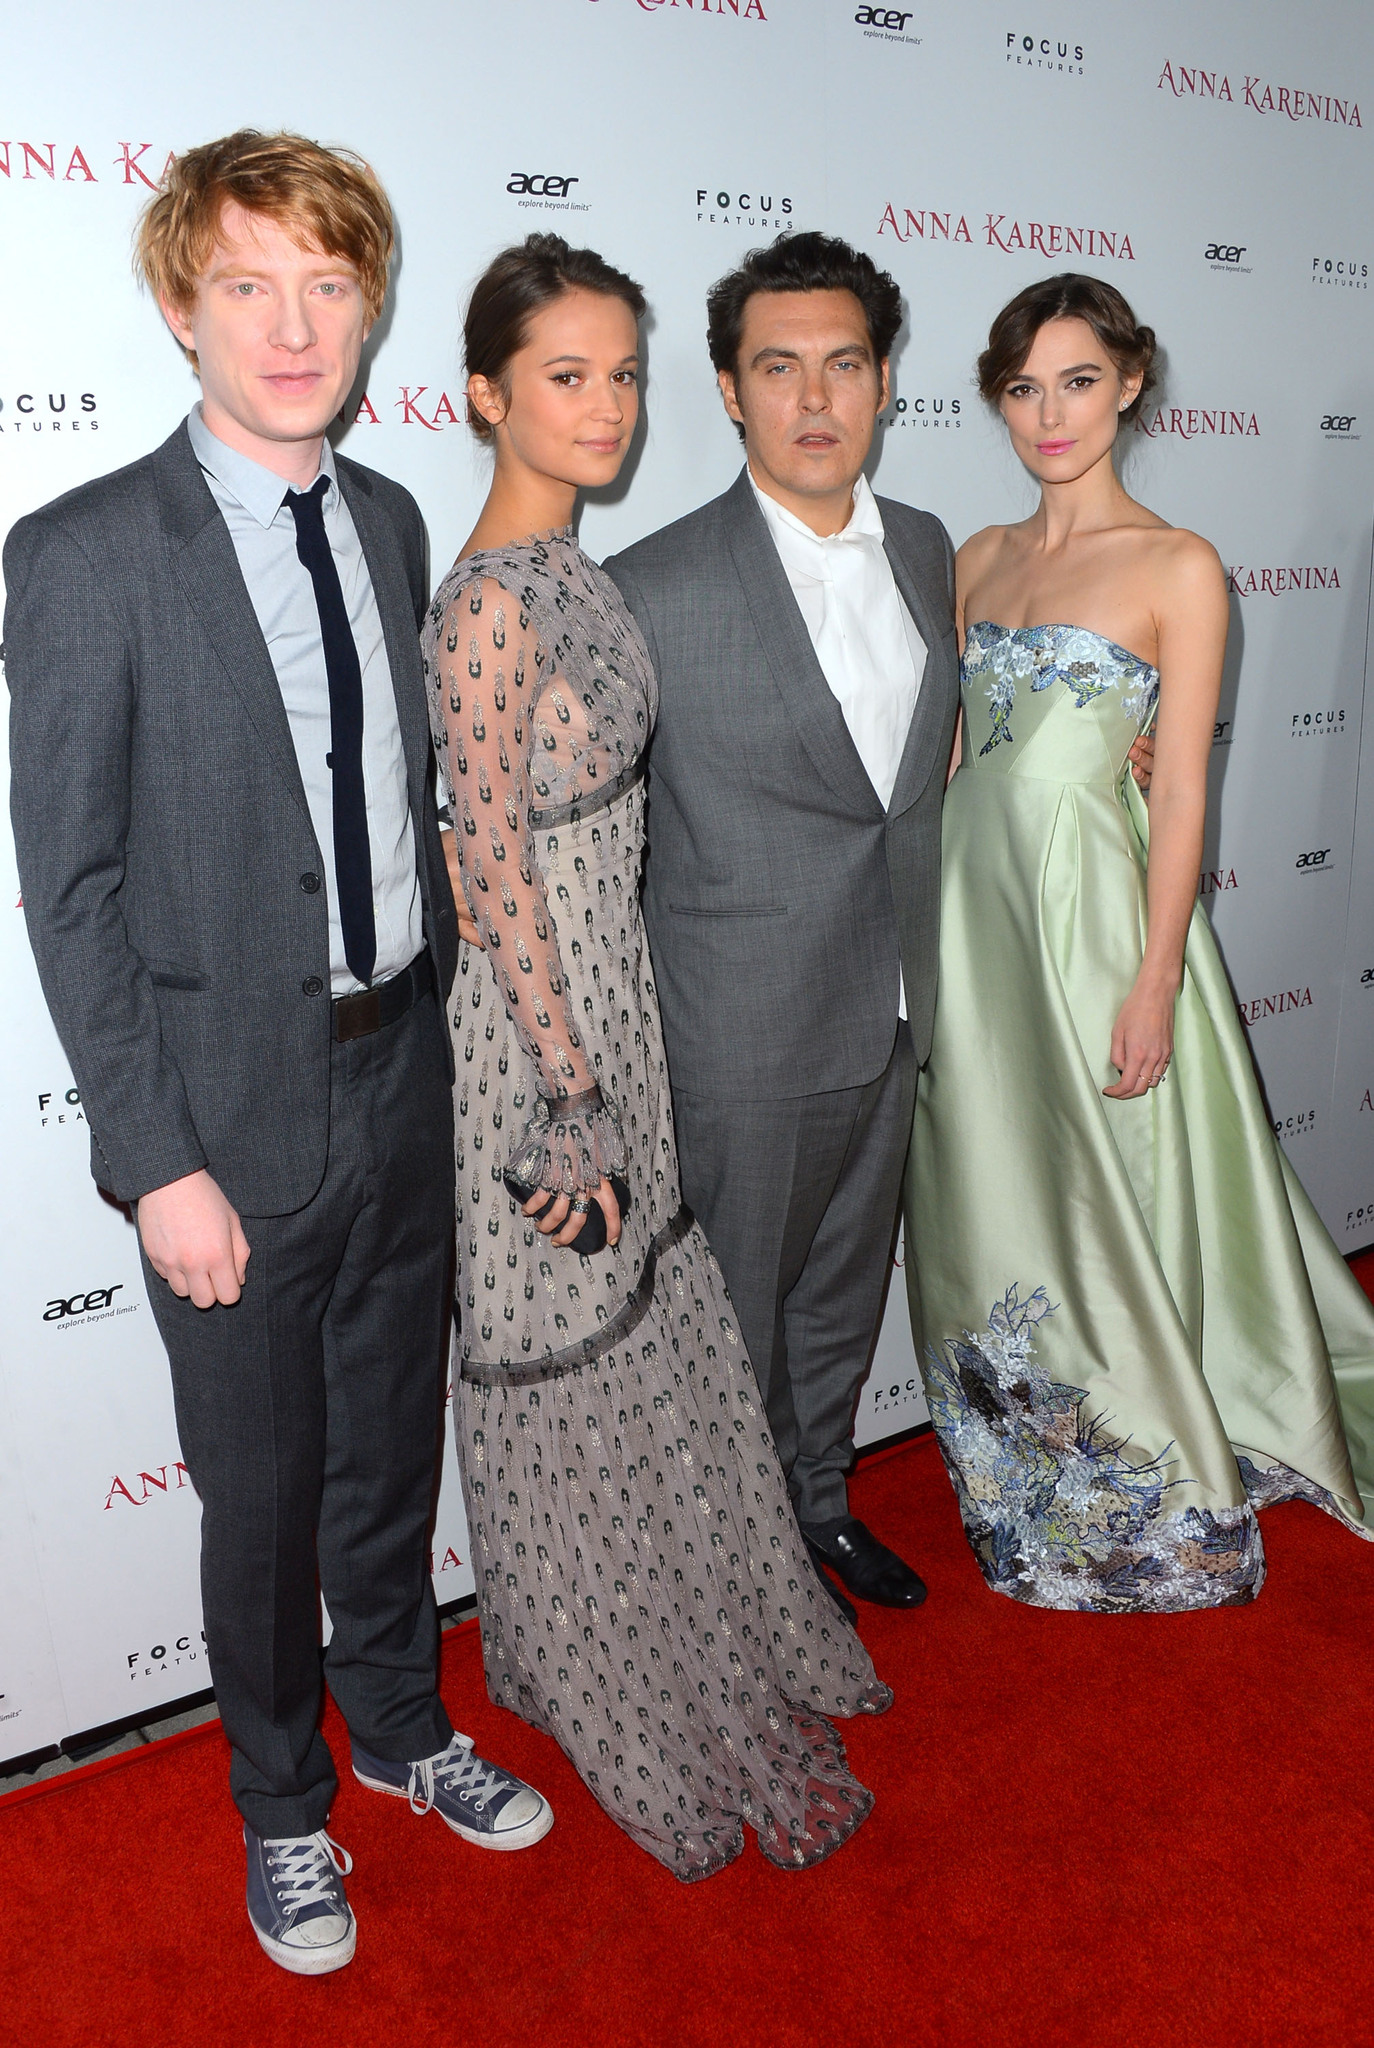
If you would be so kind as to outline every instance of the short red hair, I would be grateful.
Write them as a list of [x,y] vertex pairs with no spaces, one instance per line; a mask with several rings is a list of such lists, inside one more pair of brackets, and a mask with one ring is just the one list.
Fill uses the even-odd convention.
[[293,237],[351,265],[359,279],[369,324],[375,323],[383,305],[395,239],[392,211],[385,192],[369,165],[350,151],[329,149],[297,134],[243,130],[190,150],[171,161],[161,186],[140,217],[136,238],[136,266],[154,295],[180,311],[190,311],[214,248],[225,203],[233,200],[246,211],[272,219]]

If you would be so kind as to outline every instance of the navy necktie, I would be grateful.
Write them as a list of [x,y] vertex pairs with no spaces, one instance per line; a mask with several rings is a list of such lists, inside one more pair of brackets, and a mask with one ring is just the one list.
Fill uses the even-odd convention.
[[330,480],[322,474],[308,493],[288,491],[284,500],[295,520],[298,557],[311,577],[318,610],[330,701],[333,834],[338,909],[347,964],[360,983],[370,985],[377,956],[371,862],[362,756],[363,696],[360,665],[337,570],[324,525],[322,502]]

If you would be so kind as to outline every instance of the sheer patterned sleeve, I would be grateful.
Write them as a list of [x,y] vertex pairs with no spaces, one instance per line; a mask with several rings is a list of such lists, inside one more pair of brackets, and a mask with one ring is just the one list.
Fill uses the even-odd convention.
[[533,742],[532,706],[548,656],[518,598],[491,577],[480,577],[456,590],[440,625],[436,648],[435,710],[452,792],[453,823],[465,896],[522,1047],[538,1070],[538,1098],[533,1119],[514,1144],[506,1171],[523,1184],[569,1194],[594,1191],[606,1174],[625,1172],[625,1148],[615,1111],[603,1100],[592,1062],[576,1028],[530,822],[529,750]]

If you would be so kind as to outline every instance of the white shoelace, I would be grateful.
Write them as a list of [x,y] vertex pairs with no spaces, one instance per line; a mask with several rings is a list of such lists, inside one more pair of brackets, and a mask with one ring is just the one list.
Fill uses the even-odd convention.
[[476,1811],[483,1812],[488,1796],[514,1781],[474,1756],[472,1739],[455,1733],[446,1751],[439,1756],[413,1764],[410,1772],[409,1801],[413,1813],[424,1814],[433,1807],[436,1782],[443,1790],[475,1794]]
[[331,1870],[345,1876],[352,1871],[352,1857],[322,1829],[316,1835],[269,1843],[266,1861],[279,1903],[287,1910],[294,1911],[315,1903],[331,1903],[334,1898]]

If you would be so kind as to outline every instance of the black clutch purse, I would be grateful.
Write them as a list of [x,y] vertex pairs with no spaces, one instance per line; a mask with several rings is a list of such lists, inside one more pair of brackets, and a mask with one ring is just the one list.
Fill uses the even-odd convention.
[[[607,1242],[607,1226],[604,1212],[599,1201],[593,1196],[580,1234],[564,1249],[570,1249],[582,1256],[590,1256],[603,1250]],[[540,1190],[522,1183],[507,1172],[503,1177],[508,1192],[521,1208]],[[631,1205],[630,1188],[618,1174],[607,1175],[623,1219]],[[537,1223],[558,1198],[551,1193],[540,1209],[532,1214],[530,1220]]]

